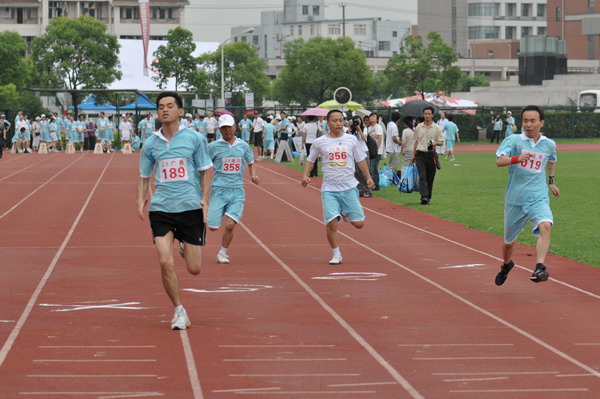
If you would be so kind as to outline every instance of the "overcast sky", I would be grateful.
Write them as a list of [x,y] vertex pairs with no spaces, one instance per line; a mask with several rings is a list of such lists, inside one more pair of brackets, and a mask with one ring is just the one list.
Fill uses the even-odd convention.
[[[186,9],[186,28],[193,31],[195,41],[214,42],[221,42],[231,36],[230,31],[231,27],[242,25],[260,25],[260,12],[271,10],[283,10],[283,0],[219,0],[211,3],[205,0],[189,0],[190,4]],[[385,20],[410,20],[413,24],[417,23],[417,0],[353,0],[349,2],[345,2],[346,18],[371,17],[380,17]],[[342,1],[329,1],[325,0],[325,19],[342,19],[342,9],[339,5]]]

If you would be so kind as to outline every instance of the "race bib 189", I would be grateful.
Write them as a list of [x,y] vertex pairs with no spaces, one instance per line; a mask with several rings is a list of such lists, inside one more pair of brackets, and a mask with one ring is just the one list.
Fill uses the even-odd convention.
[[[519,168],[524,169],[530,172],[537,173],[541,173],[544,159],[544,154],[538,153],[532,153],[531,157],[527,160],[519,163]],[[523,152],[529,152],[524,150]]]
[[158,166],[160,177],[160,181],[164,182],[183,181],[188,180],[187,165],[185,158],[172,158],[168,159],[158,160]]
[[226,157],[222,159],[222,172],[231,174],[235,173],[239,173],[241,171],[242,163],[242,158],[240,157]]

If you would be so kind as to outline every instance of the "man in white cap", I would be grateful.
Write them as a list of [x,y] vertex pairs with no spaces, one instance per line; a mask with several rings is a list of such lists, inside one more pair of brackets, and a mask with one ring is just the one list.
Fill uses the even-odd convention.
[[512,112],[508,111],[506,115],[505,132],[505,138],[508,137],[513,134],[516,133],[517,130],[515,122],[515,118],[512,116]]
[[222,238],[221,248],[217,255],[217,263],[226,264],[230,262],[227,252],[232,240],[235,226],[241,219],[243,212],[245,197],[243,178],[244,174],[244,160],[247,164],[253,184],[259,184],[259,179],[253,167],[254,157],[251,147],[244,141],[235,136],[236,126],[235,119],[231,115],[225,114],[219,117],[218,124],[222,137],[208,145],[209,155],[214,166],[214,177],[211,184],[211,188],[207,224],[211,231],[215,231],[220,228],[223,217],[225,217],[225,227]]

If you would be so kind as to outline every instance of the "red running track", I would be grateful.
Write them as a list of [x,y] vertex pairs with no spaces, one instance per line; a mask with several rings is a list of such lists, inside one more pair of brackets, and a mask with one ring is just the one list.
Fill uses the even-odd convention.
[[341,242],[344,264],[329,267],[330,254],[321,219],[320,195],[316,187],[301,188],[299,173],[282,165],[258,162],[261,186],[247,185],[246,211],[230,250],[231,265],[216,264],[221,232],[208,234],[202,274],[196,277],[186,274],[182,259],[176,259],[185,304],[193,324],[189,331],[169,331],[172,308],[163,290],[148,224],[137,219],[134,205],[138,156],[112,155],[7,155],[0,163],[1,300],[0,305],[0,385],[3,398],[234,398],[246,396],[264,398],[597,398],[600,394],[600,290],[598,269],[555,256],[547,258],[552,280],[540,285],[529,282],[533,249],[520,245],[516,250],[516,267],[502,288],[492,283],[498,269],[501,238],[479,232],[376,198],[363,200],[368,220],[362,231],[343,223]]

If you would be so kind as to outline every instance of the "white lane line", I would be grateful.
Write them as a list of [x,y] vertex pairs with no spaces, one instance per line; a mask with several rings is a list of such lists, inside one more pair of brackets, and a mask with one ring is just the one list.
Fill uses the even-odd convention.
[[346,361],[346,358],[269,358],[253,359],[223,359],[224,362],[294,362],[315,361]]
[[485,264],[481,264],[477,263],[479,264],[473,264],[457,265],[451,266],[439,267],[439,269],[449,269],[466,268],[472,268],[480,266],[485,266]]
[[322,374],[229,374],[229,377],[354,377],[361,375],[358,373],[349,373],[345,374],[337,373],[339,374],[333,373],[324,373]]
[[80,391],[78,392],[19,392],[19,395],[26,395],[31,396],[35,395],[46,396],[54,395],[67,396],[65,395],[74,396],[82,396],[86,395],[93,396],[98,396],[98,399],[109,399],[141,397],[151,397],[164,396],[164,394],[159,392],[84,392]]
[[594,375],[590,374],[559,374],[554,377],[594,377]]
[[275,390],[279,390],[282,388],[278,387],[271,387],[267,388],[244,388],[236,389],[216,390],[211,391],[214,393],[239,393],[246,392],[259,391],[263,392],[264,391]]
[[235,394],[244,395],[250,395],[254,394],[265,395],[269,394],[276,395],[283,395],[287,396],[292,395],[309,395],[326,394],[339,395],[362,394],[376,394],[378,391],[262,391],[258,392],[238,392]]
[[29,316],[49,278],[53,271],[65,248],[72,236],[100,183],[114,156],[111,156],[88,196],[61,245],[48,267],[44,275],[31,296],[20,317],[4,344],[0,350],[0,368],[1,368],[8,354]]
[[[0,182],[6,179],[24,171],[41,163],[45,162],[50,159],[56,156],[56,153],[54,156],[46,158],[38,162],[31,164],[24,168],[14,172],[13,173],[2,178],[0,178]],[[3,161],[3,165],[4,165],[12,160],[7,160],[9,161]]]
[[[363,208],[377,215],[414,229],[421,232],[435,237],[458,246],[480,254],[493,259],[502,263],[502,258],[474,248],[467,245],[448,238],[411,224],[382,213],[363,205]],[[598,295],[557,279],[551,277],[549,280],[562,285],[586,295],[599,299],[600,299],[600,295]],[[299,183],[299,181],[283,174],[263,167],[263,169],[292,181]],[[530,269],[516,264],[514,265],[523,270],[530,272]],[[303,213],[318,221],[322,226],[322,221],[311,216],[304,212]],[[320,189],[309,185],[308,188],[318,191]],[[290,204],[289,203],[288,205],[296,209],[299,209]],[[287,204],[287,202],[283,201],[282,202]],[[275,198],[279,199],[278,197],[274,196]]]
[[491,346],[515,346],[511,343],[474,343],[472,344],[397,344],[398,347],[470,347]]
[[372,382],[362,383],[342,384],[332,384],[326,385],[329,387],[346,387],[367,386],[388,385],[397,385],[398,383],[394,381],[392,382]]
[[180,330],[180,334],[184,351],[188,373],[190,379],[190,383],[192,387],[193,394],[194,399],[203,399],[202,389],[199,378],[197,369],[194,358],[193,352],[189,338],[186,330]]
[[325,348],[334,347],[337,345],[296,345],[290,344],[292,345],[218,345],[219,348]]
[[413,360],[530,360],[536,358],[533,356],[469,356],[465,357],[413,357]]
[[590,390],[586,388],[564,388],[550,389],[540,388],[538,389],[534,388],[531,389],[507,389],[471,390],[451,390],[448,392],[455,393],[521,393],[544,392],[584,392]]
[[[584,370],[600,378],[600,372],[567,354],[562,351],[530,333],[507,321],[436,282],[374,249],[345,233],[338,231],[338,234],[346,238],[370,252],[395,265],[401,269],[426,282],[473,309],[487,316],[517,333],[527,338],[551,352]],[[247,228],[244,224],[240,223],[260,245],[289,272],[307,291],[311,288],[305,283],[284,263],[271,251],[252,233]],[[260,190],[292,208],[311,219],[322,225],[322,221],[288,202],[282,200],[277,196],[258,186],[254,185],[253,187]],[[492,256],[483,252],[419,228],[397,220],[374,211],[372,211],[382,216],[430,234],[463,247],[485,255]],[[325,304],[317,294],[313,292],[315,297]],[[330,308],[333,313],[335,312]]]
[[27,375],[27,377],[34,378],[157,378],[159,375],[149,374],[126,374],[104,375],[95,375],[91,374],[85,375],[79,375],[67,374],[63,375],[43,374],[39,374],[35,375]]
[[[364,348],[405,390],[415,399],[425,399],[394,367],[393,368],[383,356],[379,353],[344,319],[285,263],[268,247],[242,222],[239,222],[243,229],[276,261],[327,313],[328,313],[346,330],[348,334],[354,338],[356,342]],[[290,205],[295,209],[304,214],[316,220],[316,219],[294,206]],[[278,197],[257,186],[264,192],[269,194],[281,201]]]
[[600,343],[575,343],[575,345],[580,346],[600,346]]
[[139,363],[156,362],[156,359],[34,359],[33,362],[38,363],[83,363],[104,362],[128,362]]
[[432,373],[432,375],[441,376],[466,376],[489,375],[539,375],[558,374],[561,372],[557,371],[549,371],[531,372],[527,371],[523,372],[508,371],[504,372],[501,371],[497,372],[456,372],[436,373]]
[[94,345],[86,346],[64,345],[42,345],[37,348],[46,349],[143,349],[156,348],[156,345],[136,345],[132,346],[112,345]]
[[49,183],[53,179],[62,173],[68,168],[80,160],[83,156],[83,155],[73,161],[47,180],[46,182],[40,185],[33,191],[18,202],[12,207],[5,212],[4,214],[0,215],[0,219],[4,218],[7,215],[19,206],[24,202],[30,197],[40,190]]
[[447,379],[441,380],[444,382],[474,382],[489,381],[502,380],[506,380],[510,378],[508,377],[489,377],[485,378],[471,378],[451,379]]

